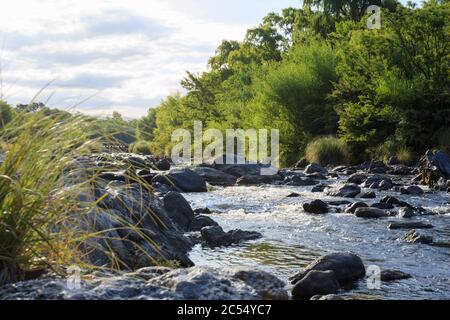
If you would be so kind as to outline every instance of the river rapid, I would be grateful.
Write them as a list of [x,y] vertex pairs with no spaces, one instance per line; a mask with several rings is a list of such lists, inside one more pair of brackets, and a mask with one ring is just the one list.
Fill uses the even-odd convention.
[[[383,283],[376,289],[371,288],[366,279],[359,282],[350,291],[342,292],[343,296],[374,299],[450,299],[450,248],[437,246],[404,243],[401,238],[409,230],[388,230],[389,223],[401,220],[397,217],[378,219],[362,219],[347,213],[330,213],[323,215],[313,215],[305,213],[302,207],[302,203],[316,199],[327,201],[342,200],[363,201],[370,205],[386,195],[390,195],[414,205],[433,211],[437,215],[423,216],[402,221],[421,221],[433,224],[433,229],[417,231],[430,236],[436,241],[450,242],[450,194],[443,192],[427,191],[423,196],[404,195],[393,191],[376,191],[377,199],[346,199],[326,196],[325,193],[311,193],[312,187],[300,187],[265,185],[253,186],[214,187],[208,193],[189,193],[184,195],[194,209],[207,207],[214,213],[210,216],[220,224],[225,230],[238,229],[257,231],[263,234],[262,239],[229,247],[210,249],[198,245],[190,252],[190,257],[196,265],[223,268],[247,266],[270,272],[288,283],[288,278],[320,256],[334,252],[353,252],[361,257],[366,267],[375,266],[382,270],[395,269],[412,274],[412,279]],[[299,193],[300,197],[286,197],[293,192]],[[341,182],[342,178],[337,178],[335,183]]]

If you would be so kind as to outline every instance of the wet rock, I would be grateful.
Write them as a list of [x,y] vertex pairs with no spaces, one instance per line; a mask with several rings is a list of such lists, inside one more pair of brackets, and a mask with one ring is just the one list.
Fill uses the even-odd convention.
[[197,208],[194,210],[194,214],[212,214],[212,212],[209,208],[205,207],[206,208]]
[[169,159],[165,158],[158,160],[154,163],[153,167],[157,170],[163,171],[167,171],[170,170],[171,166],[171,163]]
[[450,248],[450,242],[440,241],[432,241],[434,242],[430,245],[441,248],[448,248],[446,249]]
[[204,179],[210,184],[212,185],[223,186],[231,186],[235,184],[237,180],[238,179],[234,176],[226,173],[213,168],[207,167],[196,167],[191,169],[193,170],[193,171]]
[[388,167],[381,161],[376,160],[372,160],[369,165],[368,171],[371,173],[378,174],[383,174],[387,173],[388,169]]
[[303,278],[296,283],[292,291],[293,299],[298,300],[307,300],[316,295],[321,295],[334,294],[338,292],[340,288],[339,284],[333,271],[322,271],[312,270],[306,274]]
[[289,175],[288,177],[287,175],[283,181],[283,184],[290,186],[313,186],[318,184],[319,182],[313,179],[308,178],[297,175]]
[[394,230],[403,229],[429,229],[434,228],[434,226],[430,224],[421,222],[394,222],[390,224],[389,223],[388,229]]
[[404,235],[402,239],[406,242],[409,243],[431,244],[433,242],[433,238],[430,236],[423,235],[419,233],[415,230],[410,230]]
[[258,294],[264,300],[288,300],[289,297],[285,288],[286,284],[274,276],[266,272],[241,268],[234,271],[233,278],[238,279],[242,281],[246,284],[255,289]]
[[350,205],[351,203],[350,201],[344,200],[340,200],[336,201],[328,201],[329,206],[330,205],[337,206],[346,205]]
[[408,175],[412,174],[412,170],[410,167],[403,165],[395,165],[394,167],[393,165],[389,171],[389,174],[396,175],[400,175],[405,176],[403,175]]
[[314,270],[319,271],[326,271],[330,270],[334,272],[336,278],[340,285],[344,286],[349,283],[364,277],[366,272],[363,262],[357,255],[350,253],[334,253],[322,257],[313,262],[300,272],[289,279],[293,285],[295,284],[304,278],[309,272]]
[[368,207],[369,208],[357,208],[355,211],[355,216],[360,218],[373,219],[382,218],[387,217],[387,216],[386,212],[380,209]]
[[357,184],[362,184],[366,179],[367,181],[368,176],[364,174],[356,173],[350,176],[347,181],[348,183]]
[[320,200],[315,200],[309,203],[304,203],[303,206],[304,211],[308,213],[319,214],[324,214],[328,212],[328,205],[324,202]]
[[362,202],[356,202],[352,204],[344,211],[347,213],[355,213],[356,209],[361,208],[368,207],[368,205],[366,203]]
[[0,298],[11,300],[53,300],[57,299],[74,300],[252,300],[275,299],[287,299],[287,293],[284,288],[285,284],[276,277],[265,272],[252,269],[243,269],[221,270],[204,267],[195,267],[191,268],[170,270],[166,268],[147,268],[126,274],[120,274],[101,277],[96,277],[91,281],[81,281],[81,289],[71,290],[67,287],[67,280],[60,277],[46,278],[30,281],[20,282],[10,285],[0,287]]
[[365,180],[364,184],[363,182],[363,187],[366,188],[377,189],[384,190],[388,190],[392,188],[393,187],[393,183],[391,179],[390,178],[379,175],[374,175]]
[[319,164],[315,163],[311,163],[313,164],[309,164],[305,169],[305,173],[308,174],[319,173],[323,174],[327,174],[328,172],[328,170]]
[[212,226],[218,226],[218,223],[209,217],[201,215],[196,215],[192,221],[189,227],[189,231],[201,231],[202,228]]
[[416,215],[413,209],[408,207],[403,207],[399,209],[398,216],[401,218],[411,218],[415,216]]
[[175,189],[175,190],[183,192],[206,192],[207,190],[206,183],[203,177],[202,177],[193,171],[189,169],[175,169],[168,172],[169,173],[160,174],[153,178],[152,183],[158,182],[159,183],[164,184]]
[[290,193],[287,197],[288,198],[294,198],[301,197],[301,195],[297,193],[293,192],[294,193]]
[[213,226],[211,227],[205,227],[201,229],[202,238],[206,246],[213,247],[227,246],[245,241],[254,240],[261,238],[263,236],[257,232],[238,230],[234,230],[226,232],[219,226]]
[[165,195],[163,199],[165,208],[170,218],[173,222],[180,230],[185,232],[188,231],[191,224],[194,218],[194,213],[190,205],[186,200],[180,193],[176,192],[170,192]]
[[361,195],[360,198],[365,199],[375,199],[376,197],[376,193],[372,191],[368,192],[366,192]]
[[377,208],[383,210],[389,210],[394,208],[394,206],[390,204],[386,203],[374,203],[370,205],[370,207],[375,208]]
[[409,274],[405,273],[401,271],[395,270],[383,270],[380,275],[381,277],[381,281],[385,282],[389,282],[399,280],[409,279],[413,277]]
[[126,182],[127,180],[127,178],[124,172],[122,171],[118,172],[104,172],[98,175],[98,179],[101,179],[109,181],[117,181]]
[[424,193],[423,189],[417,186],[410,186],[406,187],[402,187],[400,190],[401,193],[404,194],[418,196],[423,195]]
[[357,195],[361,193],[361,189],[359,186],[352,184],[347,184],[345,185],[340,187],[329,189],[328,189],[327,193],[329,196],[340,197],[353,198],[357,196]]
[[307,174],[306,177],[310,179],[321,180],[327,180],[327,178],[324,174],[320,173],[313,173],[311,174]]
[[329,187],[328,185],[324,184],[321,184],[314,186],[311,191],[311,192],[316,193],[322,192],[328,187]]
[[304,170],[309,164],[309,162],[304,158],[300,159],[293,167],[293,169],[298,170]]
[[252,185],[269,184],[273,183],[278,180],[280,179],[280,177],[276,175],[244,175],[237,180],[237,185]]

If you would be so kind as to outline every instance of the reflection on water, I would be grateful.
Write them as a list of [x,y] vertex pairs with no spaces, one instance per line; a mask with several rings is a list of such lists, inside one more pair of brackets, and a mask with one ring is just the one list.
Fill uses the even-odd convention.
[[[402,230],[387,230],[388,223],[399,220],[394,218],[376,220],[357,219],[354,215],[333,213],[321,216],[310,215],[303,213],[302,204],[312,199],[321,198],[328,200],[340,200],[324,196],[322,193],[310,193],[311,187],[298,187],[265,186],[261,187],[242,187],[218,188],[208,193],[187,194],[186,197],[193,207],[207,207],[215,212],[212,216],[225,230],[238,229],[257,231],[263,234],[263,239],[225,248],[207,249],[197,245],[191,253],[191,259],[198,265],[205,265],[224,268],[242,266],[253,267],[273,273],[285,281],[316,258],[327,253],[351,251],[359,255],[367,266],[376,265],[383,269],[397,269],[411,274],[414,278],[382,285],[380,290],[368,290],[365,280],[359,282],[355,288],[348,295],[377,299],[450,299],[450,249],[423,245],[410,245],[398,240],[406,231]],[[423,197],[409,197],[395,193],[395,197],[440,213],[449,212],[449,194],[427,194]],[[420,217],[412,220],[425,221],[435,225],[434,229],[421,231],[441,241],[450,241],[450,215]],[[292,191],[303,195],[297,198],[286,198]],[[378,199],[389,193],[378,192]],[[378,200],[364,200],[369,204]]]

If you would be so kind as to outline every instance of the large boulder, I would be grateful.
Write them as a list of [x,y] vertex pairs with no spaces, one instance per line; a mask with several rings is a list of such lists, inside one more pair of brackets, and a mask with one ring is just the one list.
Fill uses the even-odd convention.
[[434,226],[430,224],[422,222],[394,222],[390,224],[389,223],[388,229],[394,230],[405,229],[430,229],[434,228]]
[[421,173],[422,183],[427,185],[430,187],[435,187],[439,180],[439,179],[443,178],[447,179],[450,178],[450,156],[446,153],[442,151],[433,152],[432,150],[427,151],[424,159],[422,163]]
[[182,192],[206,192],[207,190],[205,179],[198,174],[193,171],[189,169],[175,169],[166,173],[160,174],[153,178],[152,183],[157,183],[164,184],[170,187],[174,190]]
[[173,269],[158,267],[140,269],[129,273],[110,273],[104,272],[100,275],[90,276],[88,280],[81,280],[79,290],[69,290],[67,286],[67,279],[55,276],[42,278],[37,280],[27,281],[0,287],[0,298],[10,300],[52,300],[56,299],[73,300],[243,300],[288,299],[285,283],[269,273],[248,268],[243,268],[227,270],[204,267],[195,267],[184,269]]
[[380,276],[381,281],[385,282],[389,282],[394,281],[408,279],[412,278],[413,277],[409,274],[398,270],[393,270],[387,269],[389,270],[385,270],[381,271]]
[[277,175],[244,175],[237,180],[237,185],[252,185],[269,184],[273,183],[276,181],[281,179],[282,178]]
[[298,300],[308,300],[314,296],[321,295],[336,294],[340,288],[339,284],[333,271],[324,271],[312,270],[305,275],[302,279],[297,282],[292,290],[292,295],[293,299]]
[[165,208],[169,217],[172,221],[180,230],[184,232],[189,231],[191,223],[194,219],[194,213],[190,205],[186,200],[180,193],[176,192],[170,192],[165,195],[163,199]]
[[193,171],[205,179],[208,183],[212,185],[223,186],[230,186],[235,184],[237,180],[237,179],[234,175],[228,174],[219,170],[213,168],[207,167],[196,167],[191,169],[193,170]]
[[330,270],[334,272],[337,280],[342,287],[351,282],[365,277],[366,271],[363,262],[357,255],[350,253],[334,253],[322,257],[309,265],[302,271],[290,278],[291,283],[295,284],[304,278],[311,270],[326,271]]
[[361,193],[361,188],[358,186],[354,184],[345,184],[344,186],[329,189],[328,188],[327,193],[329,196],[340,197],[353,198],[357,196],[357,195]]

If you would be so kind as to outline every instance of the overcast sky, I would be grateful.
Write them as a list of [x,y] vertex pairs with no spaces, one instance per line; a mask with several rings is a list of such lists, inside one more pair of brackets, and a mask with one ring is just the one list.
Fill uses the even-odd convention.
[[162,98],[181,89],[179,83],[187,70],[195,72],[205,70],[207,61],[223,39],[243,40],[247,28],[258,24],[267,13],[291,6],[300,7],[301,0],[117,0],[9,0],[2,3],[0,13],[0,61],[1,67],[0,96],[11,104],[28,103],[39,90],[51,82],[37,100],[62,109],[70,108],[89,98],[86,102],[78,106],[77,110],[90,114],[106,115],[115,110],[127,117],[138,117],[144,115],[150,107],[156,106]]

